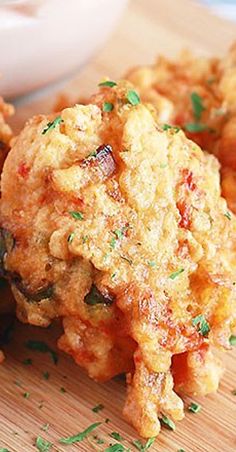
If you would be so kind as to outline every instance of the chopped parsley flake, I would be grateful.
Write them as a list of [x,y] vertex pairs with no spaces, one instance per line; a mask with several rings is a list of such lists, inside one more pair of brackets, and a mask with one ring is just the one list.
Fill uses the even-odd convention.
[[229,342],[231,346],[236,346],[236,335],[231,335],[229,339]]
[[127,99],[130,104],[134,106],[138,105],[140,102],[140,98],[137,92],[133,90],[129,90],[131,91],[128,91],[127,95]]
[[169,418],[166,416],[164,414],[160,420],[163,425],[170,430],[174,431],[176,427],[175,426],[174,422]]
[[115,248],[117,239],[115,238],[117,237],[112,237],[110,242],[110,246],[113,250]]
[[96,406],[92,408],[92,410],[94,413],[98,413],[100,411],[104,409],[104,405],[103,404],[100,404],[96,405]]
[[192,325],[197,327],[198,328],[198,332],[202,334],[203,337],[207,336],[210,330],[210,327],[208,323],[203,315],[199,315],[192,319]]
[[61,387],[60,390],[61,393],[66,393],[66,389],[63,387]]
[[90,425],[88,428],[81,432],[73,436],[72,436],[65,438],[61,438],[59,441],[64,444],[74,444],[74,443],[83,441],[91,432],[99,426],[101,425],[101,422],[97,422],[95,423]]
[[44,371],[46,372],[43,372],[43,378],[46,380],[48,380],[50,376],[49,372],[48,371]]
[[149,261],[147,262],[150,267],[155,267],[156,265],[155,261]]
[[0,448],[0,452],[10,452],[8,449],[4,448]]
[[198,123],[189,123],[185,124],[185,130],[189,131],[187,132],[195,133],[202,132],[208,130],[210,130],[208,126],[206,124]]
[[199,403],[192,402],[191,403],[188,407],[188,411],[193,412],[191,413],[196,413],[200,412],[201,408],[201,405],[197,404]]
[[144,452],[148,450],[154,442],[156,438],[157,437],[152,437],[151,439],[150,437],[144,445],[140,440],[135,440],[131,443],[141,452]]
[[101,437],[100,439],[97,435],[93,435],[93,439],[97,442],[96,443],[100,445],[105,443],[105,442]]
[[180,450],[179,448],[177,452],[185,452],[185,450],[181,448]]
[[127,450],[122,444],[118,443],[117,443],[113,445],[112,445],[107,448],[106,448],[104,452],[126,452],[126,451],[128,452],[128,448]]
[[82,213],[78,211],[69,211],[69,214],[76,220],[82,221],[84,218],[83,213]]
[[46,424],[44,424],[41,428],[41,430],[47,432],[50,426],[47,422]]
[[231,213],[229,212],[227,212],[223,215],[229,220],[231,220]]
[[48,353],[51,355],[52,361],[55,363],[53,364],[57,364],[58,360],[58,356],[56,352],[48,346],[45,342],[41,341],[33,340],[28,340],[25,345],[28,348],[31,350],[37,351],[43,353]]
[[118,441],[122,441],[125,439],[117,432],[112,432],[110,435],[112,438]]
[[108,102],[104,102],[103,107],[103,111],[106,112],[110,112],[114,109],[114,105],[112,103]]
[[36,444],[35,444],[39,452],[49,452],[52,446],[52,443],[49,442],[45,440],[39,436],[38,436],[36,440]]
[[182,268],[178,270],[177,271],[170,274],[169,277],[172,281],[173,280],[177,278],[180,274],[184,272],[184,269]]
[[88,235],[84,235],[86,236],[82,236],[82,243],[85,244],[88,240]]
[[30,397],[30,393],[29,392],[25,392],[23,395],[24,398],[28,399]]
[[195,92],[192,92],[191,95],[191,99],[192,107],[194,115],[195,120],[198,121],[201,119],[202,113],[205,109],[202,98]]
[[232,395],[236,396],[236,389],[235,389],[233,390],[232,391]]
[[99,85],[97,86],[104,87],[111,87],[111,88],[117,85],[117,83],[113,81],[109,80],[99,83]]
[[117,273],[116,272],[112,274],[111,277],[112,280],[115,278]]
[[164,124],[162,127],[164,131],[171,130],[172,130],[176,133],[177,133],[181,130],[180,127],[167,124]]
[[23,360],[23,364],[26,365],[32,365],[32,359],[30,358],[26,358],[28,359]]
[[62,122],[64,121],[62,120],[61,116],[57,116],[54,120],[55,121],[49,122],[48,122],[47,126],[43,129],[42,133],[43,135],[47,133],[49,131],[53,129]]
[[73,232],[71,233],[70,233],[67,239],[67,240],[69,244],[72,243],[73,240],[75,236],[75,233]]

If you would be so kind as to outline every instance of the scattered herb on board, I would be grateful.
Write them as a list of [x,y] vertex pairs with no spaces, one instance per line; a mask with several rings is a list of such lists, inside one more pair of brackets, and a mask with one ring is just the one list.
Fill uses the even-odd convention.
[[203,337],[207,336],[210,330],[210,327],[208,323],[203,315],[199,315],[192,319],[192,325],[197,327],[199,333],[201,333]]
[[179,448],[177,452],[185,452],[185,450],[181,448],[180,450]]
[[100,411],[104,409],[104,405],[103,404],[100,404],[96,405],[96,406],[92,408],[92,410],[94,413],[98,413]]
[[114,109],[114,105],[112,103],[108,102],[104,102],[103,107],[103,111],[106,112],[110,112]]
[[43,341],[32,340],[28,340],[25,344],[28,349],[36,351],[43,353],[48,353],[51,355],[52,361],[55,363],[53,364],[57,364],[58,360],[58,356],[56,352],[52,349]]
[[169,418],[166,416],[164,414],[160,420],[162,424],[163,425],[167,428],[172,431],[174,431],[176,427],[175,428],[175,423]]
[[93,435],[93,438],[96,443],[100,445],[105,443],[105,442],[101,437],[100,439],[97,435]]
[[48,371],[44,371],[46,372],[43,372],[43,378],[46,380],[48,380],[50,376],[49,372]]
[[41,430],[47,432],[50,426],[47,422],[46,424],[44,424],[41,428]]
[[164,124],[162,127],[164,131],[171,130],[172,130],[176,133],[177,133],[181,130],[180,127],[167,124]]
[[64,121],[62,120],[61,116],[57,116],[54,120],[55,121],[49,122],[48,123],[44,129],[43,128],[42,134],[44,135],[49,131],[53,129],[62,122]]
[[182,268],[178,270],[177,271],[170,274],[169,277],[172,281],[173,280],[177,278],[180,274],[184,272],[184,269]]
[[114,439],[118,441],[122,441],[125,439],[117,432],[114,432],[110,433],[110,436]]
[[99,85],[97,86],[104,87],[111,87],[111,88],[117,85],[117,83],[113,81],[109,80],[99,83]]
[[65,438],[61,438],[59,441],[64,444],[74,444],[74,443],[83,441],[92,431],[102,424],[101,422],[97,422],[95,423],[90,425],[88,428],[81,432],[73,436],[72,436]]
[[191,402],[191,403],[188,407],[188,411],[193,412],[191,413],[196,413],[200,412],[201,408],[201,405],[197,403],[193,402]]
[[153,438],[149,438],[146,443],[143,444],[140,440],[136,440],[131,443],[141,452],[144,452],[148,450],[154,442],[156,438],[157,437],[151,437]]
[[115,444],[110,446],[103,451],[106,452],[128,452],[128,448],[127,450],[122,444],[118,443]]
[[29,392],[25,392],[23,395],[24,398],[28,399],[30,397],[30,393]]
[[231,220],[231,216],[230,212],[227,212],[223,215],[229,220]]
[[232,395],[236,396],[236,389],[235,389],[231,391],[232,393]]
[[42,437],[38,436],[35,444],[39,452],[49,452],[52,446],[52,443],[45,440]]
[[231,335],[229,339],[229,342],[231,346],[236,346],[236,335]]
[[8,449],[4,448],[0,448],[0,452],[10,452]]
[[204,105],[203,104],[203,100],[196,92],[192,92],[191,95],[191,100],[192,108],[195,120],[198,121],[201,119],[202,113],[205,109]]
[[105,422],[107,425],[110,421],[110,419],[108,418],[107,419],[106,417]]
[[78,211],[69,211],[69,214],[76,220],[82,221],[84,218],[83,213],[82,213]]
[[60,390],[60,392],[64,394],[65,393],[67,392],[65,388],[63,387],[61,387]]
[[129,103],[134,106],[138,105],[140,102],[140,98],[137,92],[133,90],[129,90],[126,97]]
[[21,362],[25,365],[32,365],[32,359],[30,358],[28,358],[22,361],[24,362]]

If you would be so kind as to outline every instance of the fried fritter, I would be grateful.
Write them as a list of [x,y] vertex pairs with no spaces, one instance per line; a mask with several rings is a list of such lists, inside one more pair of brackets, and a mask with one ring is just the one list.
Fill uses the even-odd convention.
[[122,372],[127,372],[128,395],[124,410],[125,415],[143,437],[157,436],[160,428],[160,418],[164,415],[178,421],[184,416],[182,399],[174,392],[174,382],[180,390],[206,393],[217,389],[222,367],[214,352],[214,348],[229,349],[229,337],[236,320],[235,257],[236,221],[220,194],[219,165],[214,156],[203,153],[197,145],[186,138],[183,132],[172,128],[165,130],[156,123],[154,110],[141,103],[132,86],[125,82],[103,84],[88,106],[78,105],[64,110],[54,119],[39,115],[29,121],[17,139],[6,160],[2,176],[1,220],[5,252],[3,259],[3,272],[10,282],[17,302],[17,314],[22,321],[46,327],[56,317],[63,317],[64,334],[59,340],[59,347],[71,355],[95,380],[104,381]]
[[136,87],[140,93],[143,100],[152,103],[157,110],[158,120],[163,123],[167,123],[181,126],[185,131],[188,137],[199,144],[203,149],[213,153],[219,159],[222,169],[222,192],[232,210],[236,213],[236,155],[235,151],[236,139],[236,42],[231,48],[228,54],[223,59],[194,57],[190,52],[183,52],[176,61],[171,61],[163,57],[159,57],[154,65],[137,68],[130,71],[127,77]]

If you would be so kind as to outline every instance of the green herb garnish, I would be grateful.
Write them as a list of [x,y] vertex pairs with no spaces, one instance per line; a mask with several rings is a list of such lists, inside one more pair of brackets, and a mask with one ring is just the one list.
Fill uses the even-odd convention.
[[117,85],[117,83],[113,81],[109,80],[99,83],[99,85],[97,86],[104,87],[111,87],[111,88]]
[[229,339],[229,342],[231,346],[236,346],[236,335],[231,335]]
[[131,91],[128,91],[127,96],[126,96],[129,103],[134,106],[138,105],[140,102],[140,98],[137,92],[133,90],[129,90]]
[[54,120],[55,121],[49,122],[48,122],[47,126],[43,129],[42,133],[43,135],[47,133],[49,131],[53,129],[62,122],[64,121],[62,120],[61,116],[57,116]]
[[103,107],[103,111],[106,112],[110,112],[114,109],[114,105],[112,103],[108,102],[104,102]]
[[192,107],[194,115],[195,120],[198,121],[201,119],[202,112],[205,110],[205,107],[204,107],[202,98],[195,92],[192,92],[191,95],[191,99]]
[[104,452],[124,452],[129,451],[121,444],[117,443],[113,445],[112,445],[107,448],[106,448]]
[[236,396],[236,389],[235,389],[231,391],[232,393],[232,395]]
[[231,220],[231,213],[229,212],[227,212],[223,215],[229,220]]
[[65,438],[61,438],[59,441],[64,444],[74,444],[74,443],[83,441],[91,432],[99,426],[101,425],[101,422],[96,422],[83,431],[73,436],[72,436]]
[[47,422],[46,424],[44,424],[41,428],[41,430],[47,432],[50,426]]
[[78,211],[69,211],[69,214],[76,220],[82,221],[84,218],[83,213],[82,213]]
[[48,380],[50,376],[49,372],[48,371],[44,371],[46,372],[43,372],[43,378],[46,380]]
[[30,397],[30,393],[29,392],[25,392],[23,395],[24,398],[28,399]]
[[61,387],[60,390],[60,392],[64,394],[65,392],[66,394],[66,389],[63,387]]
[[186,130],[189,132],[194,133],[202,132],[208,130],[210,131],[209,127],[205,124],[199,123],[188,123],[184,125],[185,129]]
[[36,440],[36,444],[35,444],[39,452],[49,452],[52,446],[52,443],[49,442],[45,440],[39,436],[38,436]]
[[154,261],[147,261],[148,265],[151,267],[155,267],[156,266],[156,262]]
[[71,233],[70,233],[67,239],[68,243],[71,244],[75,236],[75,233],[73,232]]
[[198,413],[201,409],[201,405],[197,403],[193,402],[191,402],[191,403],[188,407],[188,411],[192,412],[193,413]]
[[43,353],[48,353],[51,355],[52,361],[55,363],[53,364],[57,364],[58,360],[58,356],[56,352],[48,346],[45,342],[41,341],[33,340],[28,340],[25,345],[28,348],[31,350],[37,351]]
[[125,439],[117,432],[114,432],[110,433],[110,436],[114,439],[118,441],[122,441]]
[[157,437],[152,437],[151,439],[150,437],[144,445],[140,440],[135,440],[131,443],[141,452],[144,452],[148,450],[154,442],[156,438]]
[[172,273],[169,275],[169,279],[173,280],[177,278],[175,277],[177,277],[182,273],[184,272],[184,269],[182,268],[178,270],[177,271]]
[[0,448],[0,452],[10,452],[8,449],[4,448]]
[[174,422],[169,418],[166,416],[164,414],[160,420],[163,425],[170,430],[174,431],[176,427],[175,426]]
[[210,327],[208,323],[203,315],[199,315],[192,319],[192,325],[197,327],[199,333],[201,333],[203,337],[207,336],[210,330]]
[[96,405],[96,406],[92,408],[92,410],[94,413],[98,413],[100,411],[104,409],[104,405],[103,404],[100,404]]
[[181,448],[180,450],[179,448],[177,452],[185,452],[185,450]]
[[178,133],[181,129],[180,127],[167,124],[164,124],[162,127],[164,131],[171,130],[171,129],[176,133]]
[[32,365],[32,359],[30,358],[28,358],[22,361],[24,362],[21,362],[25,365]]

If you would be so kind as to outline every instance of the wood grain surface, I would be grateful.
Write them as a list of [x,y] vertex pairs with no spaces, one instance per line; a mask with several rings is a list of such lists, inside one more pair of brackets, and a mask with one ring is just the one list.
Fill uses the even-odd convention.
[[[53,443],[52,451],[79,451],[88,452],[94,450],[94,446],[87,440],[74,445],[63,445],[59,443],[60,438],[80,432],[96,421],[103,423],[93,432],[105,441],[105,445],[95,446],[102,452],[107,446],[117,442],[108,435],[114,431],[118,432],[125,438],[124,445],[132,451],[137,449],[130,443],[139,437],[122,417],[122,408],[125,396],[125,382],[121,379],[116,379],[106,384],[97,384],[89,379],[80,368],[76,366],[70,358],[60,352],[57,366],[53,363],[50,355],[28,350],[25,346],[26,341],[30,338],[44,341],[56,350],[56,340],[60,333],[60,326],[55,325],[45,330],[15,323],[12,341],[5,347],[7,359],[0,367],[1,395],[0,400],[0,449],[5,448],[12,452],[32,452],[36,450],[35,439],[40,436]],[[236,25],[211,15],[206,9],[188,0],[132,0],[119,26],[106,46],[87,65],[64,84],[63,91],[73,100],[83,97],[96,89],[97,82],[105,75],[115,78],[121,77],[130,66],[152,62],[160,52],[173,57],[183,47],[189,47],[197,53],[212,54],[222,54],[236,37]],[[202,405],[202,411],[197,414],[186,413],[186,418],[178,424],[176,432],[171,432],[164,429],[151,450],[155,452],[176,452],[181,448],[188,452],[236,452],[236,397],[231,393],[236,387],[236,369],[235,350],[225,356],[226,371],[217,395],[194,399]],[[13,122],[14,129],[19,130],[27,117],[39,112],[49,112],[56,101],[57,93],[63,87],[56,85],[33,97],[22,99],[17,102],[17,112]],[[104,409],[96,414],[91,409],[99,403],[104,405]],[[27,365],[22,362],[29,357],[33,364]],[[47,431],[41,430],[45,424],[49,424]],[[49,372],[49,378],[45,380],[45,372]],[[191,400],[186,398],[186,408]]]

